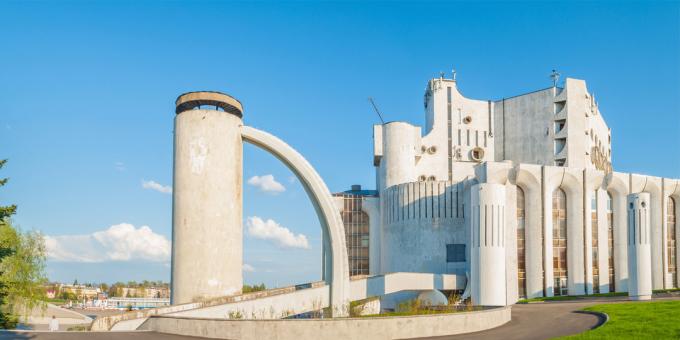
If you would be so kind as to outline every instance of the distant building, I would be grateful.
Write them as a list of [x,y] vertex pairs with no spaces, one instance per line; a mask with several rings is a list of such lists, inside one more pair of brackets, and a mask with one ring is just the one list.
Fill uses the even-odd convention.
[[349,270],[350,276],[365,275],[369,275],[369,261],[370,223],[368,214],[364,212],[362,206],[366,198],[371,197],[377,197],[377,191],[373,190],[362,190],[361,185],[352,185],[351,190],[333,194],[340,209],[345,229],[346,242],[349,261]]

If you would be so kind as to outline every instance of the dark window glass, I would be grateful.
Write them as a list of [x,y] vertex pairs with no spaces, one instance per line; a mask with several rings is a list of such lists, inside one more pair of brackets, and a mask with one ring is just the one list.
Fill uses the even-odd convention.
[[447,262],[465,262],[465,244],[447,244],[446,248],[447,254]]

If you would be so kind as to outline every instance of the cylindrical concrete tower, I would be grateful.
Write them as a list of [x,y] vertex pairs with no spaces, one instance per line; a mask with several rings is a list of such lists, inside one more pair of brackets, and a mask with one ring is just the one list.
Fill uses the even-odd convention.
[[507,304],[506,293],[505,225],[505,186],[500,184],[483,183],[471,186],[472,225],[471,272],[470,282],[472,303],[476,305],[489,306],[503,306]]
[[404,183],[416,181],[415,166],[416,147],[420,147],[415,145],[414,126],[404,122],[391,122],[383,125],[383,156],[381,162],[381,169],[380,174],[383,179],[379,182],[384,186],[378,189],[381,191],[394,185]]
[[214,92],[191,92],[179,96],[176,103],[174,146],[172,266],[171,283],[172,293],[171,304],[180,304],[213,297],[240,294],[242,289],[242,139],[240,130],[243,106],[237,100],[225,94]]
[[628,286],[629,298],[632,300],[647,300],[651,299],[652,291],[651,250],[650,213],[650,193],[637,193],[628,195],[627,203],[628,217],[628,259],[629,281]]

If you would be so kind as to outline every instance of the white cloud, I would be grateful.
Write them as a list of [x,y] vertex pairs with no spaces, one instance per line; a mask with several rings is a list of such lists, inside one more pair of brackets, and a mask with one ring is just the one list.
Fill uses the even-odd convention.
[[123,223],[112,226],[105,230],[83,235],[45,236],[48,256],[51,260],[65,262],[92,262],[144,260],[158,262],[162,262],[170,260],[171,247],[170,242],[165,236],[155,233],[147,226],[136,228],[132,224]]
[[259,188],[261,191],[268,192],[277,193],[282,192],[286,190],[284,186],[280,183],[276,181],[273,175],[269,174],[268,175],[258,176],[254,176],[248,179],[247,183],[254,186]]
[[244,263],[242,267],[242,270],[245,272],[254,272],[256,271],[254,267],[252,265]]
[[309,249],[309,244],[306,236],[302,234],[298,234],[296,235],[287,228],[284,227],[271,219],[264,220],[256,216],[252,216],[247,219],[248,234],[255,238],[272,241],[279,246],[283,248],[296,248]]
[[157,191],[163,193],[167,194],[171,194],[172,192],[172,187],[170,186],[166,186],[158,183],[152,180],[146,181],[147,180],[142,180],[142,187],[145,189],[149,189]]

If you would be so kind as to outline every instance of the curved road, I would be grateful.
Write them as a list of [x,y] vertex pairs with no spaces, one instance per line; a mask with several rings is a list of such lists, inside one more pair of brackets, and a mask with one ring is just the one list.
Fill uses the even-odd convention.
[[512,305],[512,320],[504,325],[490,330],[453,336],[447,336],[421,339],[501,339],[505,340],[522,339],[549,339],[557,337],[581,333],[596,327],[604,321],[597,315],[578,312],[582,309],[595,304],[628,301],[624,298],[593,298],[568,301]]

